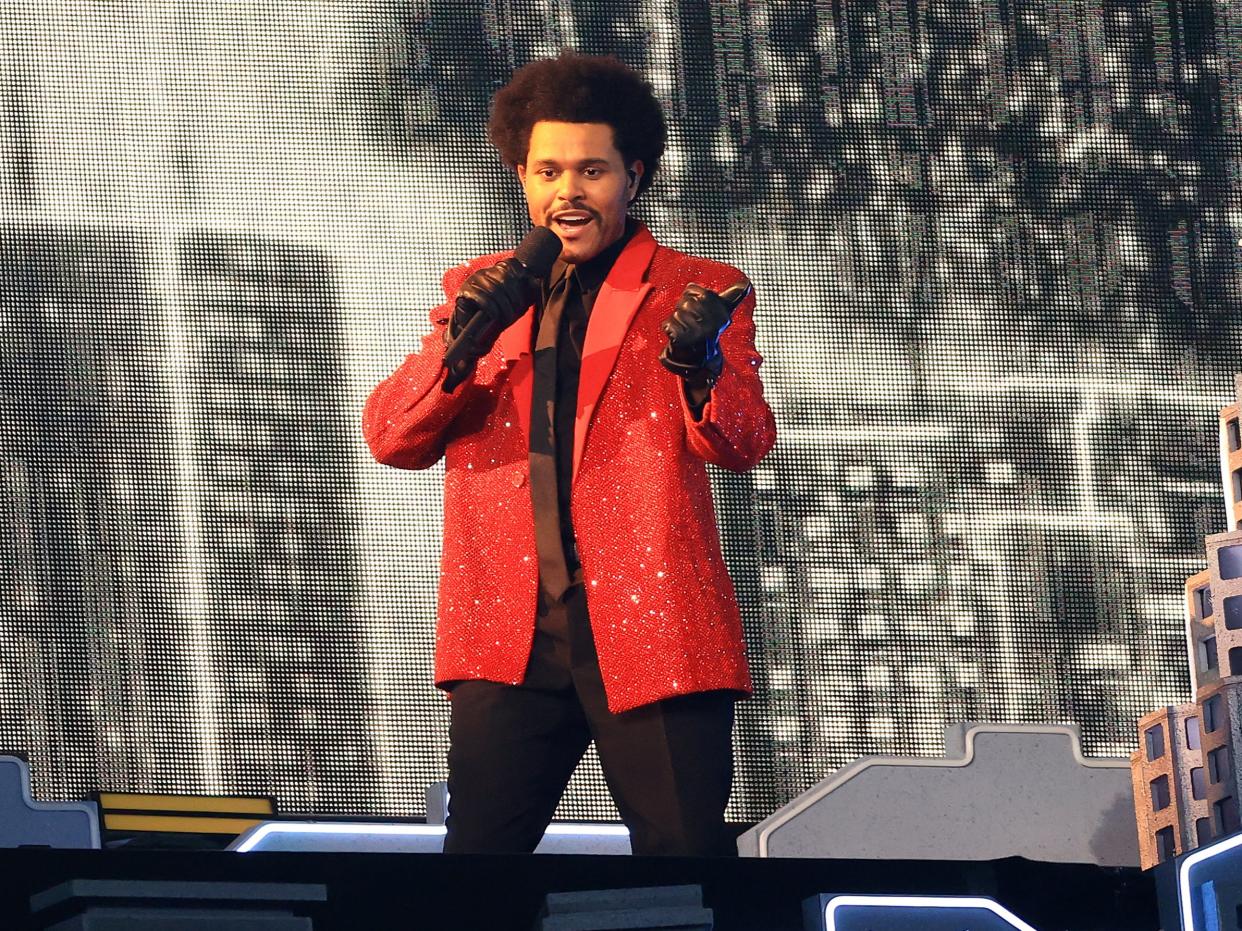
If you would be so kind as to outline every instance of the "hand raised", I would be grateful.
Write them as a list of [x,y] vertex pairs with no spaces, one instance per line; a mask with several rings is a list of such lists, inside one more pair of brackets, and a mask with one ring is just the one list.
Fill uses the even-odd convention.
[[732,315],[751,291],[751,282],[744,280],[727,288],[718,294],[697,283],[688,284],[672,315],[663,322],[662,327],[669,340],[660,357],[661,364],[693,385],[713,385],[723,369],[723,358],[718,341],[731,322]]

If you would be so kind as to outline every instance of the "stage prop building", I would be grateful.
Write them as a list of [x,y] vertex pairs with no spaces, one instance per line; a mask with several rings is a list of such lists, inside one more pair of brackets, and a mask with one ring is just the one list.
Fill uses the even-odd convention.
[[1155,710],[1139,720],[1140,748],[1131,755],[1133,791],[1143,868],[1149,868],[1240,829],[1239,804],[1242,795],[1242,521],[1242,376],[1235,377],[1239,401],[1219,411],[1219,428],[1221,481],[1229,530],[1206,538],[1207,569],[1185,580],[1186,645],[1195,700]]

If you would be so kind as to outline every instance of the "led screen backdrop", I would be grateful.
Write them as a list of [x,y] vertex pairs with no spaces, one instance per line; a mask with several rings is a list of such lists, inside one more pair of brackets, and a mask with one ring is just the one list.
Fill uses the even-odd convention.
[[[750,475],[715,474],[725,548],[742,599],[760,693],[740,709],[735,820],[756,820],[833,769],[865,753],[937,754],[945,721],[1076,721],[1096,755],[1128,752],[1138,712],[1185,695],[1179,595],[1183,578],[1202,568],[1201,536],[1223,529],[1213,425],[1238,367],[1242,15],[1230,2],[930,0],[509,2],[302,0],[132,0],[126,3],[9,1],[0,8],[0,482],[0,748],[27,752],[43,799],[79,797],[94,788],[275,793],[286,811],[421,814],[426,784],[443,777],[447,703],[430,685],[442,473],[402,473],[372,464],[360,439],[359,411],[369,389],[418,344],[445,267],[515,243],[525,229],[519,189],[484,141],[487,100],[517,64],[564,47],[615,52],[647,73],[668,107],[672,145],[642,214],[665,243],[737,263],[757,284],[763,375],[781,428],[777,450]],[[598,769],[588,762],[576,776],[562,816],[613,818]]]

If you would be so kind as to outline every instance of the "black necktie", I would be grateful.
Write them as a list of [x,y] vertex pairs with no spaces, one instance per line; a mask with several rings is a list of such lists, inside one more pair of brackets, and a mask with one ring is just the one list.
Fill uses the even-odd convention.
[[549,597],[560,600],[570,583],[563,544],[558,495],[555,419],[557,388],[557,340],[561,319],[568,301],[577,296],[577,281],[572,269],[567,269],[565,275],[553,286],[542,314],[534,351],[529,466],[536,545],[541,586]]

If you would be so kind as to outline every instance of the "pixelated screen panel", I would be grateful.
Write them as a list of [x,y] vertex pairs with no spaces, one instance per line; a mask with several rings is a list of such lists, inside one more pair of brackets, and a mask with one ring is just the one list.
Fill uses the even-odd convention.
[[[871,2],[357,3],[299,0],[102,4],[30,1],[0,12],[0,459],[7,526],[0,545],[0,747],[28,752],[42,799],[81,797],[91,789],[274,794],[285,811],[420,814],[426,785],[444,776],[447,702],[430,685],[443,474],[377,467],[360,441],[359,412],[369,389],[418,344],[447,266],[517,243],[526,226],[519,188],[484,140],[488,98],[518,64],[566,46],[618,55],[646,72],[668,109],[671,145],[640,213],[666,244],[738,264],[756,284],[764,380],[781,430],[777,449],[749,475],[714,474],[724,544],[745,614],[759,694],[739,708],[734,820],[757,820],[834,768],[866,753],[937,754],[946,721],[1076,721],[1094,754],[1128,753],[1139,713],[1187,694],[1179,617],[1182,580],[1202,567],[1202,535],[1224,529],[1215,457],[1215,418],[1238,364],[1239,125],[1242,17],[1228,2]],[[589,760],[572,782],[561,816],[614,818],[598,766]]]

